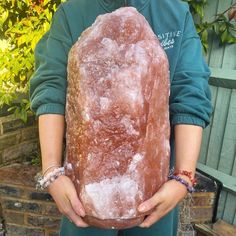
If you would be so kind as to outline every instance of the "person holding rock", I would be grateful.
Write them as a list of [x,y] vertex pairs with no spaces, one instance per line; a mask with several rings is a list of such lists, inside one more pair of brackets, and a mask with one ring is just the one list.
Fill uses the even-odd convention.
[[70,0],[65,3],[61,4],[54,16],[50,30],[42,38],[37,45],[35,53],[35,72],[30,82],[30,91],[31,107],[38,117],[40,142],[42,157],[42,171],[44,176],[58,174],[55,180],[49,181],[48,190],[54,199],[60,211],[63,215],[60,231],[60,236],[93,235],[117,236],[118,230],[112,229],[101,229],[87,225],[83,220],[85,210],[78,196],[74,185],[70,178],[64,175],[62,168],[63,142],[65,131],[65,111],[67,84],[67,73],[68,53],[83,31],[92,25],[97,16],[115,11],[117,9],[126,5],[136,8],[146,19],[159,40],[168,57],[170,69],[170,101],[169,101],[171,132],[170,142],[171,146],[171,166],[174,166],[176,171],[151,198],[140,204],[138,210],[143,213],[147,212],[147,216],[139,226],[122,230],[125,236],[137,236],[141,235],[150,236],[158,235],[175,236],[177,232],[178,212],[176,206],[186,195],[188,191],[191,192],[194,184],[194,176],[201,143],[202,131],[209,123],[210,117],[212,111],[208,81],[210,74],[209,70],[203,58],[200,39],[196,32],[187,4],[177,0],[105,0]]

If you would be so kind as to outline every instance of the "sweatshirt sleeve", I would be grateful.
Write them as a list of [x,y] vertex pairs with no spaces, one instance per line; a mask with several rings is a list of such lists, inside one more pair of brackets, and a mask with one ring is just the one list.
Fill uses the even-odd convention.
[[202,47],[200,39],[196,32],[192,17],[189,11],[186,16],[185,25],[181,47],[176,68],[173,79],[171,83],[170,106],[170,120],[172,125],[179,124],[188,124],[200,126],[204,128],[209,124],[211,112],[212,112],[210,87],[209,89],[208,81],[210,74],[209,68],[206,64],[202,55]]
[[62,7],[60,7],[54,15],[51,27],[49,31],[42,38],[37,45],[35,51],[35,71],[30,81],[30,94],[31,108],[36,114],[38,116],[42,114],[64,114],[65,112],[66,91],[67,83],[67,61],[68,53],[72,44],[71,36],[64,12]]

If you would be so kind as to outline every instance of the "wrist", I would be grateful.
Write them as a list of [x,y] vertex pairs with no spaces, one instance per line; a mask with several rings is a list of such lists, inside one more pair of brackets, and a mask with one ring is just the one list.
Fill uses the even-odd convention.
[[61,167],[61,165],[59,164],[53,164],[43,167],[42,172],[42,176],[44,176],[48,173],[52,171],[57,168]]
[[37,183],[36,188],[39,189],[43,190],[47,188],[50,185],[59,177],[62,175],[65,175],[65,168],[63,167],[56,167],[52,170],[48,171],[48,173],[39,177]]
[[196,183],[196,181],[191,171],[181,170],[176,170],[172,169],[168,177],[169,180],[173,180],[180,183],[181,184],[186,187],[186,188],[189,193],[193,193],[195,191],[194,187]]
[[188,184],[194,187],[195,186],[197,182],[195,176],[195,171],[192,171],[180,169],[173,169],[171,172],[173,175],[181,177],[183,179],[188,182]]
[[170,180],[174,180],[179,183],[186,187],[187,191],[190,193],[196,192],[195,191],[194,187],[189,184],[189,183],[179,176],[175,175],[171,174],[173,175],[169,175],[168,179]]

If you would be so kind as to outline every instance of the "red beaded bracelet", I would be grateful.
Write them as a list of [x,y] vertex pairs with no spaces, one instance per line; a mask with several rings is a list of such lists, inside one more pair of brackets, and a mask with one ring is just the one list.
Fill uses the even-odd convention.
[[181,170],[175,170],[173,174],[173,175],[177,176],[178,175],[183,175],[189,178],[191,182],[193,187],[197,184],[197,182],[196,178],[192,177],[193,175],[191,171]]

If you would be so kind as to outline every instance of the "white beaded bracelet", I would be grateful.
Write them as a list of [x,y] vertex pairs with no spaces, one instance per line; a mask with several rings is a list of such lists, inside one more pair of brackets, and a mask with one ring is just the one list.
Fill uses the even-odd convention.
[[48,173],[48,174],[44,176],[40,176],[38,179],[36,187],[38,189],[44,190],[45,189],[54,181],[60,176],[63,175],[65,175],[65,168],[63,167],[59,167],[61,168],[56,168],[52,171]]

